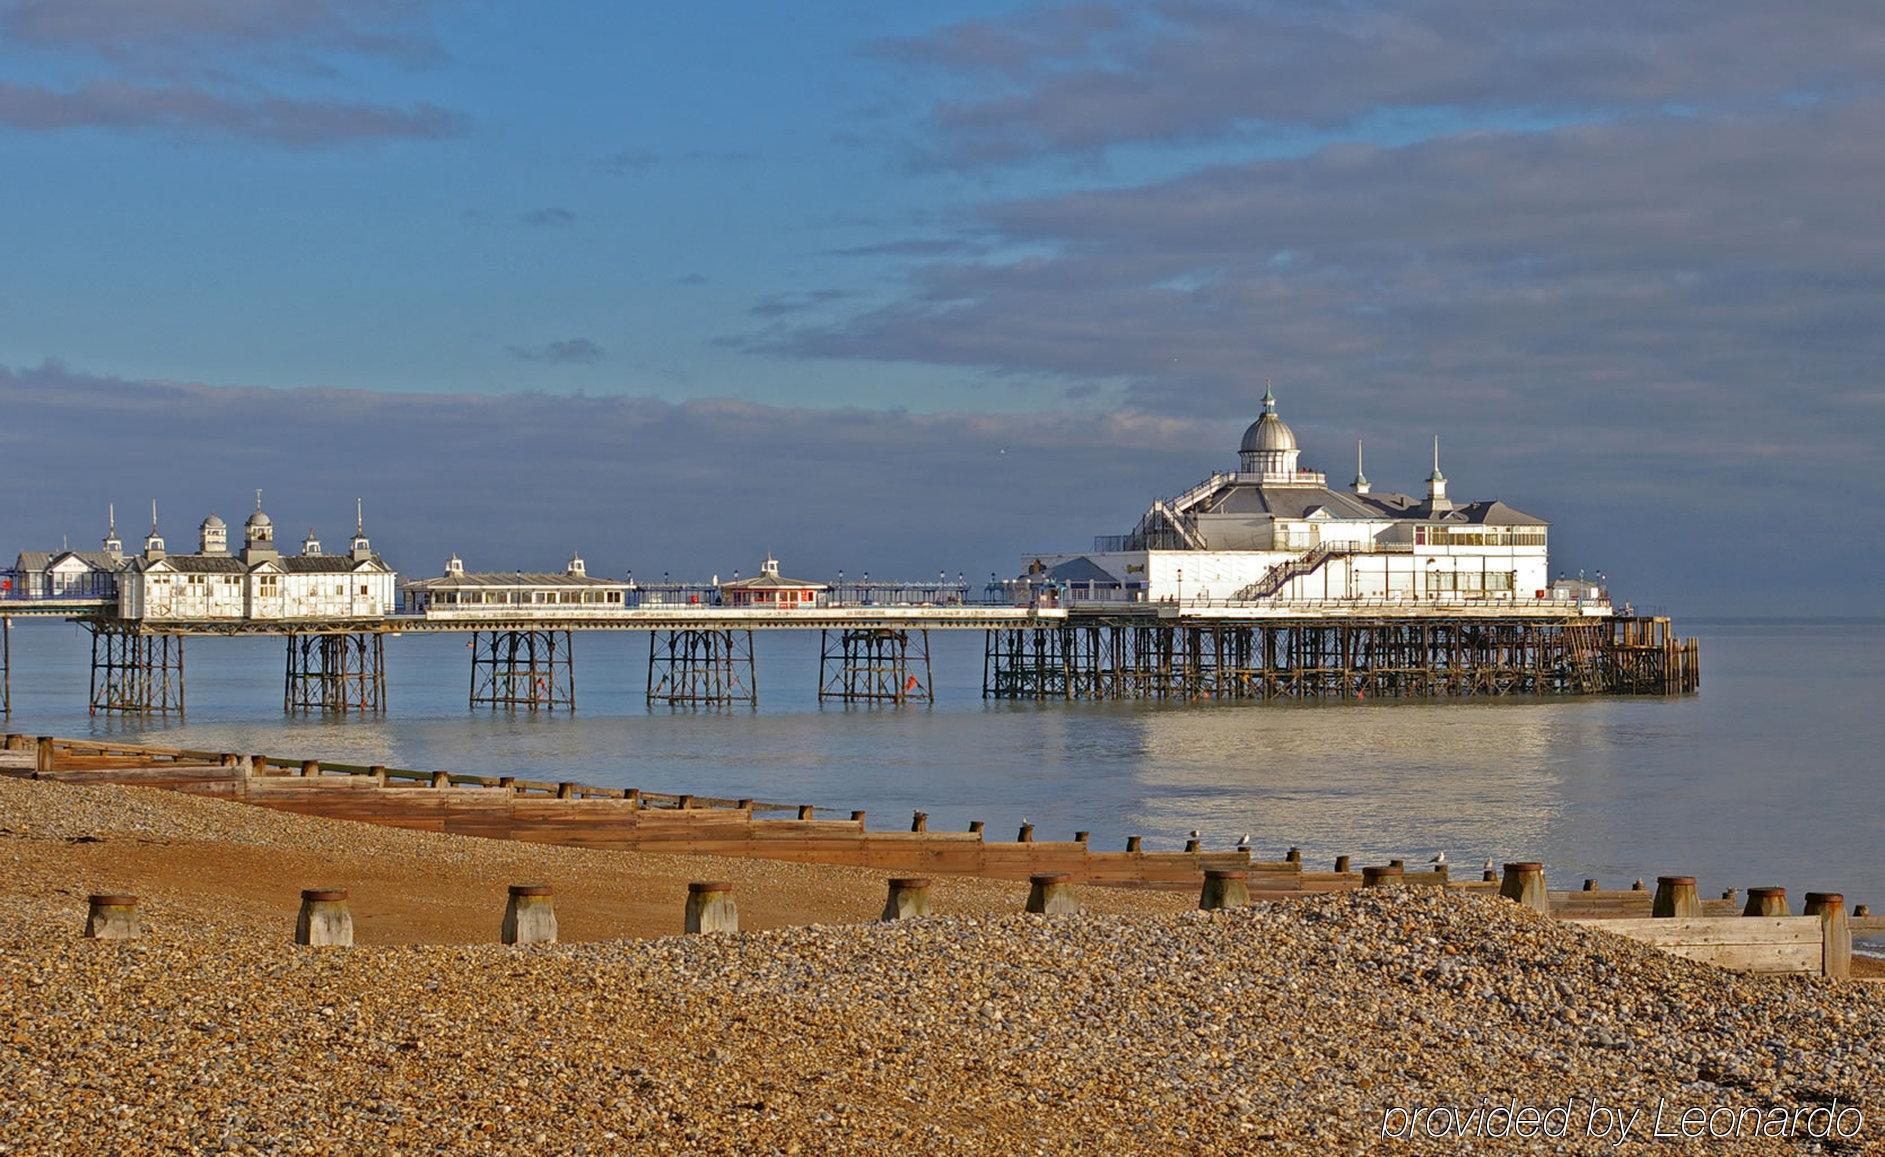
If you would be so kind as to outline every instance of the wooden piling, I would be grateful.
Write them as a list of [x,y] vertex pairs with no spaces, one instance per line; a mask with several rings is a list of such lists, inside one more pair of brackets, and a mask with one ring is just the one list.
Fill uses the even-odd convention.
[[93,894],[88,897],[88,912],[83,936],[92,939],[135,939],[141,937],[141,922],[137,907],[138,899],[135,895],[121,894]]
[[1033,842],[1033,836],[1034,828],[1032,824],[1026,823],[1020,825],[1017,837],[1018,842],[1027,843]]
[[1240,870],[1206,869],[1198,907],[1202,910],[1210,910],[1247,907],[1251,902],[1247,882],[1247,873]]
[[1637,878],[1631,886],[1631,890],[1640,892],[1646,890],[1645,882],[1641,878]]
[[1079,911],[1078,900],[1073,896],[1072,876],[1068,873],[1033,874],[1030,878],[1030,891],[1025,910],[1029,913],[1051,915],[1075,914]]
[[1693,876],[1659,876],[1657,888],[1652,907],[1652,916],[1658,918],[1695,918],[1704,915]]
[[684,920],[684,932],[694,934],[738,931],[738,916],[737,907],[732,897],[733,883],[721,881],[690,882]]
[[1826,892],[1807,892],[1803,915],[1820,917],[1822,928],[1822,974],[1829,978],[1848,979],[1850,975],[1851,935],[1843,894]]
[[980,820],[969,821],[968,830],[970,834],[982,834],[985,830],[985,822]]
[[378,787],[384,787],[388,784],[387,768],[384,764],[373,764],[368,767],[368,774]]
[[1335,858],[1333,871],[1345,874],[1350,871],[1351,859],[1351,855],[1339,855]]
[[1077,830],[1074,834],[1074,842],[1083,845],[1087,844],[1089,841],[1090,832],[1085,830]]
[[347,891],[336,889],[309,889],[301,891],[301,904],[296,923],[295,944],[311,946],[351,946],[353,942],[353,924],[349,908]]
[[431,773],[430,780],[430,786],[435,789],[445,789],[450,787],[450,773],[443,770],[436,770]]
[[801,821],[808,821],[814,819],[814,807],[811,805],[800,805],[797,810],[797,819]]
[[928,817],[926,812],[920,811],[914,811],[910,829],[911,833],[927,832],[927,823]]
[[1201,850],[1201,841],[1196,838],[1187,839],[1184,849],[1185,853],[1199,853]]
[[1142,837],[1137,835],[1133,835],[1127,837],[1126,846],[1127,853],[1142,853]]
[[1749,889],[1746,905],[1742,914],[1746,916],[1773,916],[1783,917],[1791,915],[1785,887],[1754,887]]
[[1405,870],[1405,860],[1400,858],[1391,859],[1388,866]]
[[931,879],[923,877],[893,877],[888,880],[886,905],[880,918],[884,922],[931,915],[930,891]]
[[299,776],[306,778],[318,777],[321,773],[319,760],[307,759],[300,762]]
[[[572,799],[577,797],[577,784],[572,781],[559,781],[556,790],[556,799]],[[689,797],[683,796],[678,806],[685,808],[690,801]]]
[[36,737],[35,748],[35,768],[36,774],[50,774],[54,769],[53,737],[47,736]]
[[[850,814],[851,821],[862,826],[866,821],[867,811],[863,809],[854,809]],[[750,810],[751,804],[749,800],[746,807]]]
[[1586,878],[1583,882],[1582,890],[1585,892],[1594,892],[1599,890],[1598,885],[1598,880],[1591,878]]
[[524,884],[508,886],[508,897],[501,927],[500,940],[505,945],[522,945],[556,942],[558,931],[554,910],[552,888],[545,884]]
[[1544,913],[1549,913],[1549,904],[1544,866],[1541,862],[1526,861],[1504,863],[1500,894],[1506,898]]
[[1366,866],[1362,867],[1363,886],[1369,888],[1399,886],[1404,883],[1404,867],[1392,864],[1384,866]]
[[1285,858],[1285,862],[1294,863],[1300,865],[1302,862],[1302,853],[1299,847],[1292,847],[1288,849]]

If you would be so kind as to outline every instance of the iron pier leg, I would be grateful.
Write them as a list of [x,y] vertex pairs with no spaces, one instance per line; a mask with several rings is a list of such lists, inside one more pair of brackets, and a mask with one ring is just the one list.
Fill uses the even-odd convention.
[[674,706],[696,704],[719,705],[743,702],[757,706],[756,668],[751,630],[683,629],[651,632],[646,701]]
[[574,710],[575,700],[572,632],[551,630],[497,630],[473,632],[469,705],[478,706],[555,710],[558,706]]
[[135,628],[102,624],[87,624],[92,634],[92,659],[90,677],[90,713],[184,714],[184,638],[142,634]]
[[885,628],[861,628],[835,632],[838,646],[833,649],[833,631],[821,631],[819,700],[900,704],[914,700],[934,702],[928,631],[917,631],[916,661],[921,663],[921,674],[912,668],[911,631]]
[[284,711],[319,711],[324,713],[383,712],[386,708],[383,635],[376,633],[296,634],[288,635],[284,695]]

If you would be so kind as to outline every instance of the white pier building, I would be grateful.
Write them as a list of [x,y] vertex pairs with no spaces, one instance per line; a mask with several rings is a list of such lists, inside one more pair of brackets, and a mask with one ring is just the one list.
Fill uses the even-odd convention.
[[372,549],[357,508],[356,531],[345,554],[327,554],[311,530],[297,555],[283,555],[276,549],[273,522],[262,509],[258,491],[256,508],[244,525],[244,545],[239,553],[230,553],[228,525],[213,512],[200,524],[198,550],[191,554],[171,554],[158,529],[155,514],[143,550],[117,578],[118,616],[124,620],[147,623],[377,620],[395,612],[397,575]]
[[1196,606],[1300,605],[1332,609],[1425,611],[1459,607],[1608,613],[1563,589],[1554,591],[1548,577],[1546,521],[1496,500],[1454,501],[1441,471],[1436,438],[1433,469],[1422,497],[1374,489],[1362,470],[1358,445],[1356,477],[1346,490],[1331,489],[1323,473],[1302,468],[1296,435],[1277,413],[1274,394],[1266,390],[1263,413],[1242,436],[1236,471],[1218,472],[1176,497],[1154,501],[1130,534],[1097,538],[1093,551],[1023,556],[1027,587],[1069,602],[1165,602]]

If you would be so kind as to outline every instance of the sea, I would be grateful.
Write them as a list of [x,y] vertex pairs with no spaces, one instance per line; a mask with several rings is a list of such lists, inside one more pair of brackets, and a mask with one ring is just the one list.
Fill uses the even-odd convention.
[[1805,890],[1832,890],[1885,911],[1884,811],[1877,782],[1885,766],[1885,621],[1689,620],[1676,627],[1701,638],[1702,686],[1696,695],[1421,702],[995,703],[981,699],[981,633],[933,632],[934,705],[820,706],[816,632],[756,633],[758,706],[678,709],[644,703],[648,636],[636,633],[577,635],[575,711],[468,709],[469,655],[465,636],[414,635],[387,640],[389,710],[367,718],[290,717],[281,710],[285,644],[279,639],[191,639],[187,644],[187,713],[181,719],[88,716],[89,635],[75,624],[17,621],[12,629],[13,709],[4,730],[581,782],[866,810],[871,828],[907,828],[913,811],[927,811],[931,830],[960,829],[979,819],[996,839],[1031,821],[1039,839],[1065,839],[1082,829],[1103,849],[1142,835],[1147,849],[1178,848],[1193,829],[1209,848],[1229,848],[1247,833],[1259,859],[1297,847],[1312,867],[1347,853],[1357,865],[1404,857],[1411,868],[1444,851],[1456,875],[1510,859],[1542,859],[1553,887],[1576,887],[1588,876],[1613,889],[1663,874],[1694,875],[1705,897],[1729,888],[1784,885],[1797,908]]

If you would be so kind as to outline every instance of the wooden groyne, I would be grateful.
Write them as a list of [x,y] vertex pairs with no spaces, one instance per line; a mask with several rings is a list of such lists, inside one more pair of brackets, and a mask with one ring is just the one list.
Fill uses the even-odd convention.
[[1502,894],[1570,922],[1599,926],[1686,956],[1746,971],[1846,973],[1850,931],[1885,931],[1885,921],[1860,907],[1849,913],[1837,894],[1808,893],[1806,915],[1792,916],[1781,888],[1751,888],[1745,909],[1737,891],[1701,900],[1690,876],[1661,876],[1653,892],[1640,880],[1627,889],[1605,890],[1589,879],[1580,890],[1548,890],[1540,863],[1512,863],[1474,879],[1454,879],[1444,864],[1409,873],[1400,861],[1353,870],[1344,855],[1330,872],[1307,869],[1295,848],[1279,860],[1254,860],[1247,849],[1204,851],[1195,839],[1182,851],[1145,851],[1137,836],[1119,851],[1095,850],[1083,831],[1066,841],[1037,840],[1028,825],[1011,841],[990,840],[980,822],[961,832],[931,831],[925,813],[916,812],[907,831],[869,831],[862,810],[842,816],[810,805],[656,792],[561,781],[408,769],[11,734],[5,737],[0,774],[79,784],[142,785],[233,800],[282,811],[425,831],[597,849],[727,856],[871,868],[913,879],[932,874],[1176,890],[1201,889],[1201,907],[1231,887],[1247,897],[1269,898],[1379,886],[1426,887]]

